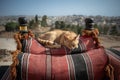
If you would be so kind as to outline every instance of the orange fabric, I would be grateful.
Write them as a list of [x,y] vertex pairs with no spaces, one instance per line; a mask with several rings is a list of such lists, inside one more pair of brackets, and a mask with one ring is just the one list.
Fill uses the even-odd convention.
[[82,36],[85,37],[92,37],[95,43],[95,45],[97,48],[101,47],[100,44],[100,40],[98,38],[99,33],[98,29],[94,29],[92,30],[83,30],[82,32]]

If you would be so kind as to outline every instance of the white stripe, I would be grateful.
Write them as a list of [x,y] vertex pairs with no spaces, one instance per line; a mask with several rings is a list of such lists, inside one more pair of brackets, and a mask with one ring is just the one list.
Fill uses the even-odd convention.
[[[84,57],[83,58],[86,64],[87,73],[88,77],[88,80],[89,80],[89,74],[88,69],[88,65],[85,58],[83,54],[80,55]],[[84,54],[86,54],[85,52]],[[91,74],[91,73],[90,72],[90,74]]]
[[27,63],[26,75],[26,80],[28,80],[28,71],[29,63],[29,59],[31,54],[28,54]]
[[[72,57],[72,55],[70,55],[71,60],[73,65],[73,69],[75,75],[75,69],[74,63]],[[74,75],[75,79],[76,80],[76,76]]]
[[68,67],[69,79],[71,80],[70,73],[70,68],[68,60],[69,56],[70,55],[66,55]]
[[[70,72],[70,66],[68,61],[69,55],[66,55],[67,61],[68,66],[69,78],[71,80],[71,78],[70,75],[71,77]],[[65,47],[64,48],[64,49],[67,54],[67,51]]]
[[24,53],[21,60],[21,79],[23,80],[22,76],[22,72],[23,60],[25,53]]
[[50,49],[48,48],[44,48],[47,50],[45,50],[47,55],[48,55],[52,54],[50,53]]
[[[25,40],[26,44],[25,45],[25,52],[27,52],[27,44],[28,44],[27,40]],[[23,48],[23,50],[24,50],[24,49]]]
[[91,72],[92,71],[93,80],[94,80],[94,75],[93,70],[92,61],[88,54],[86,53],[88,52],[84,53],[88,56],[91,64],[91,70],[92,68]]
[[[7,80],[8,76],[11,74],[9,74],[10,72],[10,66],[5,73],[1,80],[5,80],[6,79]],[[7,75],[7,78],[6,77]]]
[[30,38],[29,50],[28,54],[29,53],[31,53],[31,48],[30,50],[32,43],[32,38]]
[[108,50],[105,50],[107,55],[109,55],[119,62],[120,62],[120,57],[114,53]]

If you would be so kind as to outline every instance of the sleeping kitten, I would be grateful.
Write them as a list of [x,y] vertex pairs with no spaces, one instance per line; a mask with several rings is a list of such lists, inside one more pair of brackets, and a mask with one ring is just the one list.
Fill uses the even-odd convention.
[[71,31],[57,30],[52,30],[54,31],[50,31],[40,35],[39,34],[38,41],[46,47],[53,48],[60,48],[62,44],[64,46],[65,46],[70,49],[73,50],[71,49],[78,48],[79,39],[78,41],[79,37],[80,36],[75,33]]

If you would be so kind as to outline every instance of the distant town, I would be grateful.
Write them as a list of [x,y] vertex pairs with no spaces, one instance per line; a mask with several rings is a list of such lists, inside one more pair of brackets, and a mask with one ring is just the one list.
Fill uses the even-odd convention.
[[[114,17],[113,15],[112,17],[106,16],[102,16],[98,15],[96,16],[92,16],[78,15],[74,15],[60,16],[47,16],[46,14],[47,18],[47,22],[48,26],[55,27],[55,22],[58,21],[64,21],[66,24],[73,25],[85,26],[84,19],[88,17],[93,19],[95,24],[97,24],[97,26],[103,27],[107,27],[105,26],[112,28],[110,27],[115,26],[118,33],[120,34],[120,16]],[[18,18],[22,16],[26,17],[28,21],[34,20],[36,15],[31,16],[29,15],[30,16],[26,15],[19,15],[17,16],[0,16],[0,25],[3,26],[7,23],[10,22],[18,22]],[[39,16],[38,14],[38,20],[41,21],[43,16]],[[39,26],[41,26],[40,24]]]
[[[67,16],[47,16],[47,21],[49,25],[53,25],[55,22],[56,21],[63,21],[68,24],[79,25],[77,24],[82,25],[84,25],[84,19],[88,17],[93,19],[96,24],[101,25],[105,24],[106,25],[111,25],[111,24],[115,25],[119,25],[120,23],[120,16],[115,17],[117,16],[113,17],[115,16],[111,17],[107,16],[99,16],[101,15],[95,16],[91,16],[77,15],[69,15]],[[27,18],[28,21],[32,20],[33,18],[34,20],[35,15],[33,16],[23,15],[20,15],[16,16],[0,16],[0,25],[4,25],[8,22],[14,21],[12,22],[17,22],[18,17],[19,17],[23,16]],[[42,16],[38,16],[38,19],[41,20],[42,20]]]

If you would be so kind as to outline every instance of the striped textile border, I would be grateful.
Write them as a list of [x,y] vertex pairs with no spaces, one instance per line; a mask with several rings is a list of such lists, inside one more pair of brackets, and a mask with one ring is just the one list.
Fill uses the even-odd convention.
[[117,50],[120,50],[120,46],[118,49],[110,48],[111,49],[106,49],[106,53],[108,56],[109,60],[109,64],[111,64],[114,69],[114,80],[120,80],[120,51]]
[[30,39],[26,40],[25,48],[25,52],[28,53],[30,53],[30,48],[32,44],[32,38],[28,38]]
[[0,80],[10,80],[11,79],[10,76],[10,66],[0,66]]
[[[41,47],[40,48],[44,47],[40,45],[35,39],[31,38],[27,39],[29,40],[24,40],[23,45],[24,51],[22,52],[29,53],[34,52],[32,50],[34,49],[31,49],[35,46],[37,46],[39,47],[35,47],[37,48]],[[68,50],[69,52],[69,53],[73,54],[74,53],[80,53],[81,51],[81,53],[86,51],[87,49],[87,47],[85,43],[80,39],[79,40],[78,48],[76,48],[73,50],[72,51]],[[63,46],[62,46],[61,50],[63,48],[67,48]],[[56,50],[58,49],[54,49],[52,50]],[[61,54],[63,53],[61,52],[60,52]],[[39,45],[40,46],[38,46],[38,45]],[[59,47],[59,49],[60,49],[60,48]],[[54,53],[54,52],[53,51],[53,53]]]
[[82,54],[75,54],[71,55],[72,57],[72,58],[74,65],[75,75],[75,79],[80,80],[88,80],[87,70],[85,61],[84,60],[83,56],[80,55]]
[[120,61],[120,54],[119,56],[120,53],[117,53],[111,49],[106,49],[106,54],[109,55],[115,59],[119,61]]
[[88,80],[94,80],[94,76],[92,63],[90,58],[88,54],[86,53],[80,55],[84,56],[83,57],[85,61],[87,69]]
[[[57,54],[57,52],[59,53],[59,50],[51,49],[46,48],[45,50],[46,50],[44,54],[29,54],[27,53],[19,54],[19,57],[22,59],[18,61],[22,61],[21,62],[19,66],[21,67],[21,71],[17,71],[19,72],[17,73],[21,75],[21,78],[19,80],[52,80],[99,80],[103,79],[104,75],[103,71],[104,71],[103,68],[104,68],[106,63],[106,59],[104,55],[103,50],[99,49],[94,50],[84,53],[69,54],[68,55],[67,50],[63,49],[65,50],[61,51],[65,53],[63,55],[59,54]],[[98,63],[93,63],[96,58],[98,62],[99,61],[103,61],[102,62]],[[97,72],[103,73],[103,74],[98,74],[99,73]],[[53,54],[51,53],[55,51],[55,53]],[[103,59],[100,58],[104,57],[103,58]],[[94,57],[95,55],[95,59]],[[105,63],[104,61],[105,59]],[[98,73],[96,74],[94,73]],[[18,77],[20,77],[19,75]],[[101,67],[98,67],[99,66]]]

